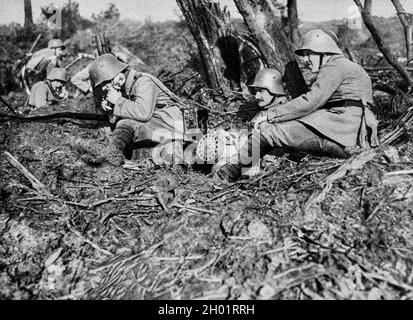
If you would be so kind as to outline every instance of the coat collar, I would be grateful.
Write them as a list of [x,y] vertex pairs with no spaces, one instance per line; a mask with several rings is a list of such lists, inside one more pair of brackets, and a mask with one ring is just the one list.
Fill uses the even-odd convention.
[[286,96],[284,100],[283,98],[282,100],[277,102],[273,102],[273,103],[263,108],[265,109],[269,109],[277,106],[283,104],[284,104],[288,102],[288,100]]
[[324,67],[324,66],[328,66],[331,63],[343,58],[345,58],[344,55],[338,54],[334,55],[332,55],[326,63],[322,65],[322,67],[320,69]]
[[131,68],[128,68],[125,74],[126,78],[124,89],[125,89],[125,93],[129,96],[131,95],[131,92],[133,88],[133,86],[136,81],[137,77],[136,77],[139,73],[135,70]]

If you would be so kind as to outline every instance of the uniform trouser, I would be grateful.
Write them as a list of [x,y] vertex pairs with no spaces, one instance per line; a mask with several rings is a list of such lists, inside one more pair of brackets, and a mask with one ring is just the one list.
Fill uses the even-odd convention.
[[318,156],[326,156],[336,158],[348,158],[348,154],[344,150],[342,146],[318,133],[310,127],[296,120],[273,124],[266,122],[262,123],[259,131],[252,131],[249,136],[247,141],[241,144],[240,153],[240,161],[242,165],[246,165],[255,164],[260,158],[274,149],[285,152],[294,151],[299,151],[304,152]]
[[170,141],[174,139],[179,139],[182,135],[177,132],[160,118],[155,116],[153,116],[149,122],[142,122],[130,119],[123,119],[118,122],[113,133],[113,144],[124,153],[127,158],[131,158],[131,151],[136,147],[144,145],[147,146],[153,146],[160,143]]

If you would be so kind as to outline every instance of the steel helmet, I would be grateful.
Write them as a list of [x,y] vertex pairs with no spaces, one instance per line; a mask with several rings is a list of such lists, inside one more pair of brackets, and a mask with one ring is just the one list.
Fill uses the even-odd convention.
[[63,40],[57,39],[51,39],[48,43],[48,48],[53,49],[60,48],[64,49],[65,47],[65,46],[62,41]]
[[259,88],[263,88],[267,89],[270,93],[280,95],[286,95],[286,93],[283,86],[282,77],[281,73],[275,69],[266,68],[259,71],[256,75],[253,84],[249,87]]
[[241,50],[241,54],[243,62],[244,63],[246,63],[252,60],[260,58],[260,56],[257,52],[257,51],[252,48],[253,47],[246,46]]
[[53,68],[49,73],[47,76],[47,80],[52,80],[50,81],[56,80],[64,82],[67,82],[66,77],[67,77],[67,73],[66,69],[62,68]]
[[302,44],[300,48],[294,52],[298,55],[303,55],[303,50],[310,50],[317,53],[319,53],[344,54],[338,46],[332,35],[327,34],[327,33],[320,29],[316,29],[308,32],[303,37]]
[[111,54],[105,54],[100,56],[91,64],[89,72],[90,80],[92,84],[93,88],[95,88],[104,82],[109,81],[116,77],[120,73],[128,67],[128,65],[119,61],[116,57]]

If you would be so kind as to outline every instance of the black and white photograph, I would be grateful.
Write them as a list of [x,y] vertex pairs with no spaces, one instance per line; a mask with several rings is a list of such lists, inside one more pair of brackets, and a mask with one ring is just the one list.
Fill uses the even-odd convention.
[[247,318],[263,314],[261,300],[413,300],[413,1],[407,0],[0,0],[0,300],[135,300],[152,304],[152,318],[215,318],[222,315]]

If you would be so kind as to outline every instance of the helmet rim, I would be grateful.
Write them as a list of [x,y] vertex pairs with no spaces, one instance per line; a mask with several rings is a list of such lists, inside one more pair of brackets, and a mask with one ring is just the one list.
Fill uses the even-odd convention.
[[286,93],[282,81],[282,76],[280,72],[275,69],[267,68],[259,71],[256,75],[253,83],[248,87],[255,88],[260,88],[267,89],[271,94],[276,95],[286,95]]
[[339,47],[333,37],[324,31],[320,29],[316,29],[308,32],[304,35],[302,41],[302,45],[296,51],[295,49],[295,54],[300,56],[304,55],[304,50],[309,50],[315,53],[322,54],[343,54],[342,50]]
[[113,80],[118,74],[122,72],[129,67],[128,64],[119,61],[114,55],[110,54],[104,54],[99,57],[94,61],[90,67],[89,74],[92,83],[93,89],[105,82]]
[[66,69],[62,68],[53,68],[49,73],[46,78],[47,80],[52,81],[60,81],[66,83],[67,83],[67,73]]

